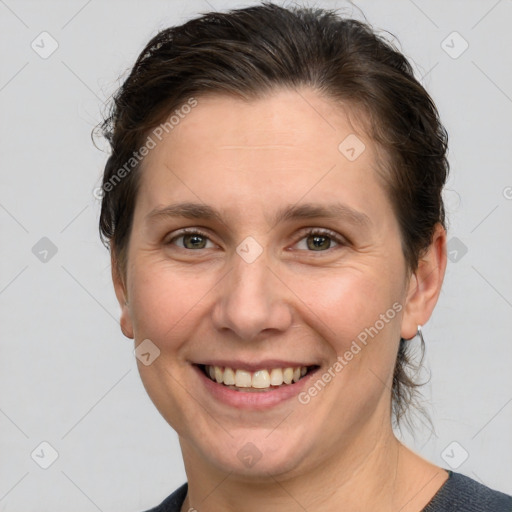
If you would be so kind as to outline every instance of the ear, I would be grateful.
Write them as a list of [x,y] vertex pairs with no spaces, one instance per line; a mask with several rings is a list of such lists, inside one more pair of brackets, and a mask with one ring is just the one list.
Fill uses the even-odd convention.
[[439,222],[435,228],[432,240],[427,252],[420,259],[417,270],[410,277],[406,302],[402,318],[401,337],[405,339],[413,338],[417,332],[418,325],[424,325],[430,317],[439,297],[445,273],[447,262],[446,237],[446,231]]
[[111,268],[113,284],[114,284],[115,293],[121,309],[120,322],[120,326],[123,334],[128,338],[133,339],[134,337],[133,330],[130,307],[127,303],[128,299],[125,283],[123,277],[120,273],[118,263],[113,251],[111,253]]

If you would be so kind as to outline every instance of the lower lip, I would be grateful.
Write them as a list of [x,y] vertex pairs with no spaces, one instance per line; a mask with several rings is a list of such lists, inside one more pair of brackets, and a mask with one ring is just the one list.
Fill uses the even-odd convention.
[[298,396],[309,380],[316,372],[318,368],[309,372],[297,382],[292,384],[284,384],[269,391],[263,391],[259,392],[255,391],[251,392],[236,391],[212,380],[205,375],[201,368],[195,365],[193,367],[198,374],[202,383],[206,389],[214,398],[223,403],[233,407],[241,409],[260,410],[267,409]]

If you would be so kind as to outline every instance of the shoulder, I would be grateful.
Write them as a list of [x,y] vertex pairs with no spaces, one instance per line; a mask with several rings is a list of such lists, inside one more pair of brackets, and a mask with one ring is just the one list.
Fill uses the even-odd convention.
[[443,486],[439,490],[422,512],[512,512],[512,496],[510,496],[490,488],[462,474],[448,471],[450,476]]
[[186,483],[178,488],[159,505],[145,512],[180,512],[182,506],[186,496],[188,489],[188,484]]

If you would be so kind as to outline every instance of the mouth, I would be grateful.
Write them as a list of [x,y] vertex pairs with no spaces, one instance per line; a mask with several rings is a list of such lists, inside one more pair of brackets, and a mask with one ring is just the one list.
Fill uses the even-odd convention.
[[201,364],[196,365],[203,374],[211,381],[225,388],[242,393],[262,393],[275,391],[284,388],[288,388],[301,381],[316,371],[320,367],[316,365],[263,368],[253,371],[249,371],[245,369],[239,369],[226,366],[208,365]]

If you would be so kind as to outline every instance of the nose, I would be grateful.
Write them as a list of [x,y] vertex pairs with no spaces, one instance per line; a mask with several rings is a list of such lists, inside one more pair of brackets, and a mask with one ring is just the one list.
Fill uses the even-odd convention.
[[276,271],[269,267],[264,251],[257,260],[249,264],[236,254],[233,256],[232,269],[218,285],[217,290],[219,294],[213,309],[213,324],[220,331],[231,331],[242,341],[254,341],[260,338],[265,338],[272,334],[285,331],[293,324],[293,318],[290,298],[292,294]]

